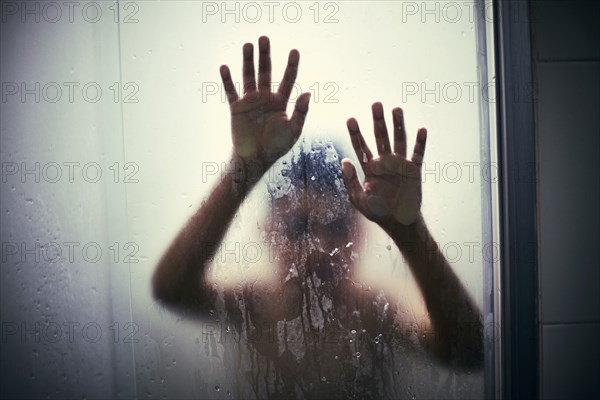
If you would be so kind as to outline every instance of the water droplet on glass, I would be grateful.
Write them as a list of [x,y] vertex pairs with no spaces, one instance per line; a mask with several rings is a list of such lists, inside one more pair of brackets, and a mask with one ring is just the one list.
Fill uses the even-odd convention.
[[221,389],[219,385],[215,385],[215,391],[219,392]]
[[356,352],[355,354],[356,358],[360,358],[361,357],[361,353],[360,352]]
[[356,334],[356,330],[352,329],[354,330],[351,330],[351,332],[353,335]]

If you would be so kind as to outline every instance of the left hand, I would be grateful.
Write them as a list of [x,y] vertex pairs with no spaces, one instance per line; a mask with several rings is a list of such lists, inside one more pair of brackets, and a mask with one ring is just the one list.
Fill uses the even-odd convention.
[[271,70],[270,43],[268,37],[262,36],[259,41],[258,86],[255,78],[253,47],[251,43],[246,43],[243,48],[243,73],[244,95],[240,98],[231,77],[230,69],[225,65],[221,66],[220,72],[230,106],[232,134],[234,149],[238,156],[246,160],[255,160],[273,162],[290,150],[300,136],[308,110],[310,93],[304,93],[298,97],[292,116],[288,117],[286,110],[289,98],[293,89],[298,70],[300,54],[297,50],[290,51],[287,65],[282,82],[277,92],[273,92],[271,88]]
[[354,165],[347,159],[342,160],[342,167],[343,177],[351,202],[369,220],[379,223],[387,221],[392,218],[404,225],[409,225],[417,221],[419,217],[422,198],[421,183],[421,168],[424,155],[427,133],[424,128],[419,129],[413,154],[410,160],[406,158],[406,134],[402,109],[398,108],[393,109],[394,152],[392,152],[381,103],[374,103],[372,108],[375,136],[379,158],[374,158],[361,133],[357,122],[354,118],[348,119],[347,124],[352,144],[365,175],[364,186],[359,182]]

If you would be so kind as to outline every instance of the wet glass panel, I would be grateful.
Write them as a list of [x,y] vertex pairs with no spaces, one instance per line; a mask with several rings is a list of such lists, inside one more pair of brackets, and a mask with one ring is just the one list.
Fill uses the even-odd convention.
[[[123,102],[125,160],[135,163],[137,184],[127,185],[128,237],[139,246],[140,261],[131,271],[131,303],[139,339],[135,346],[136,389],[139,397],[252,398],[351,398],[470,398],[484,395],[482,341],[483,317],[464,314],[472,305],[484,312],[484,274],[496,249],[490,239],[489,185],[495,178],[495,169],[489,167],[486,113],[490,100],[490,87],[482,76],[475,3],[435,2],[167,2],[129,2],[133,20],[119,24],[123,82],[131,83],[125,94],[138,101]],[[222,240],[207,235],[195,244],[200,260],[210,251],[212,258],[206,264],[205,292],[210,293],[210,303],[179,312],[163,306],[152,296],[152,276],[173,241],[190,218],[213,200],[216,186],[227,178],[236,179],[237,167],[228,164],[232,154],[231,116],[218,67],[228,64],[238,93],[242,96],[242,45],[253,42],[256,60],[260,35],[270,37],[274,91],[281,83],[290,49],[300,50],[300,66],[287,109],[290,116],[301,93],[311,93],[309,110],[300,140],[268,169],[237,210]],[[363,157],[353,149],[345,120],[356,117],[367,145],[377,157],[379,150],[373,132],[371,104],[380,100],[393,147],[392,108],[403,108],[409,160],[420,127],[428,128],[427,145],[418,180],[422,185],[421,246],[404,228],[387,230],[364,216],[350,203],[340,167],[341,158],[351,158],[363,183]],[[429,267],[420,285],[414,277]],[[207,216],[198,224],[216,227]],[[413,244],[400,252],[398,242]]]
[[126,396],[132,396],[132,375],[124,373],[131,364],[131,344],[121,346],[112,334],[124,322],[130,322],[128,271],[113,251],[126,243],[126,214],[123,182],[115,175],[123,165],[120,100],[114,97],[120,85],[120,67],[118,27],[110,2],[70,2],[10,1],[1,3],[0,40],[1,101],[0,110],[0,159],[2,179],[0,186],[1,223],[0,312],[1,317],[0,398],[113,398],[118,385]]

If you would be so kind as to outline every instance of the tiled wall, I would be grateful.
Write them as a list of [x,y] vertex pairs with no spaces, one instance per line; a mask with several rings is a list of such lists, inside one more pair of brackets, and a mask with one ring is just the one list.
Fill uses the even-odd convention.
[[600,255],[599,251],[600,199],[600,3],[594,1],[532,0],[532,10],[534,57],[534,76],[537,81],[536,114],[538,157],[540,311],[541,341],[541,398],[598,398],[600,394]]

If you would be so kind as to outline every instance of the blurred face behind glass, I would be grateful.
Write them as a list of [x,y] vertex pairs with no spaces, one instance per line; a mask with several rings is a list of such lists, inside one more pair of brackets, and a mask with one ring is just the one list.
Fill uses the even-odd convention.
[[324,284],[328,283],[334,285],[345,276],[351,276],[352,262],[357,255],[357,243],[359,239],[359,228],[356,212],[350,203],[341,178],[338,150],[330,144],[316,143],[308,143],[303,146],[302,153],[284,167],[281,173],[283,179],[290,184],[285,195],[273,196],[271,203],[271,217],[269,227],[272,242],[275,246],[277,258],[283,275],[305,277],[314,274]]

